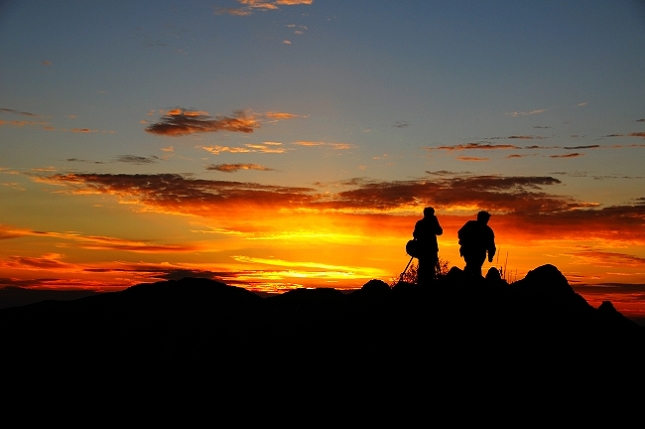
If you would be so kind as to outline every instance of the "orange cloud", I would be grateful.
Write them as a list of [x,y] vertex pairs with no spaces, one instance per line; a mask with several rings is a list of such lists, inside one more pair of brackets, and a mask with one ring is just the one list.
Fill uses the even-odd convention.
[[150,125],[146,129],[146,131],[155,134],[171,136],[179,136],[197,133],[227,131],[234,132],[251,133],[256,129],[261,127],[261,120],[270,120],[274,121],[297,118],[303,116],[285,112],[279,112],[253,113],[249,111],[237,110],[230,116],[219,116],[212,118],[207,111],[199,110],[189,110],[180,108],[176,108],[165,112],[158,122]]
[[507,159],[520,158],[531,156],[533,155],[527,155],[513,154],[506,157]]
[[642,266],[645,267],[645,258],[639,257],[632,255],[622,253],[591,250],[571,253],[572,256],[582,258],[588,260],[591,264],[607,265],[621,267],[627,266],[636,267]]
[[356,148],[356,146],[351,144],[345,143],[326,142],[314,141],[296,141],[292,143],[295,145],[308,147],[325,146],[329,147],[334,150],[347,150]]
[[195,146],[205,150],[215,155],[218,155],[223,152],[238,153],[244,153],[251,152],[251,150],[246,148],[239,147],[235,147],[221,146],[218,145],[214,146]]
[[307,5],[311,5],[313,2],[313,0],[277,0],[275,4],[284,5],[302,5],[300,4]]
[[27,121],[20,121],[16,120],[10,121],[0,120],[0,126],[8,125],[13,126],[19,127],[32,126],[42,126],[44,127],[49,125],[49,124],[45,122]]
[[225,172],[229,173],[236,172],[240,170],[248,170],[269,171],[273,171],[273,169],[269,168],[256,164],[243,164],[237,163],[239,164],[222,164],[212,165],[206,166],[207,170],[211,170]]
[[76,265],[60,262],[61,254],[46,254],[39,258],[16,256],[9,257],[9,259],[5,261],[0,261],[0,266],[7,268],[17,268],[26,269],[67,271],[76,269]]
[[9,239],[14,238],[31,235],[29,230],[25,230],[15,229],[5,225],[0,225],[0,240],[5,239]]
[[150,241],[132,240],[103,236],[86,236],[72,232],[54,232],[13,229],[4,225],[0,225],[0,239],[10,239],[28,236],[41,237],[48,237],[76,242],[79,243],[79,247],[86,249],[99,250],[118,250],[139,253],[158,253],[191,252],[199,249],[194,246],[167,244],[157,244]]
[[289,119],[296,118],[300,117],[300,115],[296,115],[291,113],[281,112],[266,112],[265,115],[267,118],[274,119]]
[[218,155],[223,152],[236,153],[279,153],[286,153],[287,149],[280,147],[281,143],[273,142],[266,142],[263,144],[246,144],[242,147],[214,146],[196,146],[196,148],[200,148],[209,152],[215,155]]
[[236,0],[240,4],[244,6],[240,8],[222,8],[218,7],[214,8],[214,13],[218,15],[227,14],[238,16],[247,16],[252,14],[253,10],[278,10],[280,6],[307,5],[312,4],[313,0],[276,0],[272,1],[252,0]]
[[240,110],[234,112],[233,116],[228,117],[224,116],[218,116],[214,119],[203,111],[192,111],[184,109],[174,109],[167,112],[158,122],[151,125],[146,128],[147,132],[154,134],[170,136],[181,136],[196,133],[225,131],[236,132],[251,133],[255,129],[260,127],[260,125],[254,116]]
[[[495,215],[496,224],[514,237],[520,237],[524,240],[579,240],[580,237],[645,244],[645,199],[620,206],[601,207],[595,202],[582,202],[569,197],[545,192],[544,188],[561,184],[560,180],[550,177],[524,177],[443,175],[433,179],[385,182],[356,179],[328,186],[340,190],[333,193],[311,188],[274,186],[254,183],[195,179],[173,174],[144,175],[76,174],[55,174],[39,180],[48,183],[69,186],[72,192],[81,194],[90,192],[111,195],[154,211],[223,219],[248,233],[253,227],[245,216],[251,210],[261,210],[265,215],[265,227],[290,213],[294,215],[308,213],[320,220],[320,215],[329,216],[333,214],[360,215],[363,220],[387,215],[390,223],[401,214],[419,211],[427,205],[446,212],[474,212],[485,208]],[[145,251],[155,247],[151,243],[123,243],[125,249]],[[117,247],[118,243],[95,240],[86,245]],[[182,251],[172,246],[159,251]]]
[[487,161],[490,159],[488,158],[471,157],[459,156],[458,155],[457,159],[463,161],[469,161],[480,162]]

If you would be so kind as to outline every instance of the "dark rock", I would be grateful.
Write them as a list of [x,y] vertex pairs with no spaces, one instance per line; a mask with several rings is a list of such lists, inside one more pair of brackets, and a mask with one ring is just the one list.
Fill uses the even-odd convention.
[[488,271],[485,278],[489,281],[498,282],[502,280],[501,275],[498,269],[494,267],[491,267]]
[[566,278],[554,265],[547,264],[529,271],[524,279],[519,280],[513,284],[516,288],[521,288],[536,294],[554,296],[573,296],[577,294],[569,284]]
[[389,285],[381,280],[373,279],[362,286],[361,290],[370,293],[378,294],[389,293],[391,290]]

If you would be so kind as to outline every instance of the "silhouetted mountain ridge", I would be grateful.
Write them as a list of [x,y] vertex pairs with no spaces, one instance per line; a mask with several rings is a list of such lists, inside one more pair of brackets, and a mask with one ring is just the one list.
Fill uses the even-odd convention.
[[563,359],[586,359],[599,349],[610,350],[614,356],[627,357],[642,350],[645,343],[645,329],[626,319],[607,302],[595,309],[573,290],[558,269],[551,265],[544,265],[529,272],[525,278],[509,285],[497,275],[479,279],[470,277],[457,268],[427,286],[400,283],[392,288],[382,281],[372,279],[359,290],[348,293],[333,289],[298,289],[264,299],[247,290],[204,278],[188,278],[136,285],[120,292],[106,293],[69,301],[50,301],[0,310],[0,323],[7,352],[1,358],[5,365],[36,366],[43,361],[60,368],[81,368],[106,366],[124,369],[145,361],[146,371],[174,368],[213,370],[243,363],[284,362],[312,365],[334,362],[365,362],[425,366],[429,362],[444,368],[453,368],[474,360],[480,365],[498,365],[538,356],[544,361]]

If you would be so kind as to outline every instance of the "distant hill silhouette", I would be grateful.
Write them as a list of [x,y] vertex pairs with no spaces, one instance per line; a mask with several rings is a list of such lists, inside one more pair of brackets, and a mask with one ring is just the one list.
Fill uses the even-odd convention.
[[105,293],[67,301],[48,301],[0,310],[0,327],[5,352],[0,357],[2,367],[25,372],[53,370],[78,374],[102,372],[145,374],[163,379],[187,375],[221,382],[225,378],[248,381],[269,375],[295,383],[357,382],[361,380],[405,380],[445,386],[451,383],[479,380],[488,383],[531,378],[535,381],[603,353],[618,361],[639,356],[645,344],[645,329],[625,318],[608,301],[595,309],[570,287],[565,277],[551,264],[531,270],[525,278],[509,285],[497,275],[475,280],[456,268],[430,285],[399,283],[392,288],[380,280],[370,280],[359,290],[346,294],[334,289],[298,289],[264,299],[249,291],[204,278],[188,278],[137,285],[119,292]]
[[32,289],[15,286],[8,286],[0,288],[0,309],[19,306],[27,305],[47,300],[56,300],[60,301],[77,299],[98,294],[99,292],[88,290],[52,290]]

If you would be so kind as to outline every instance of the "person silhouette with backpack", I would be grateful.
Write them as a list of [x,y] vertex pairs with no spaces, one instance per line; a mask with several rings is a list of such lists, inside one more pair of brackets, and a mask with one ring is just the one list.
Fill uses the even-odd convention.
[[423,211],[424,219],[417,221],[413,232],[413,236],[418,245],[418,257],[417,283],[422,284],[427,283],[435,278],[436,274],[436,268],[438,261],[438,245],[437,236],[442,234],[443,230],[439,223],[438,218],[436,217],[434,208],[430,207],[426,207]]
[[492,262],[496,249],[493,230],[487,224],[491,216],[487,211],[480,211],[477,215],[477,220],[469,220],[458,232],[458,236],[460,247],[460,255],[464,257],[465,263],[464,272],[474,276],[482,277],[481,270],[488,254],[488,261]]

